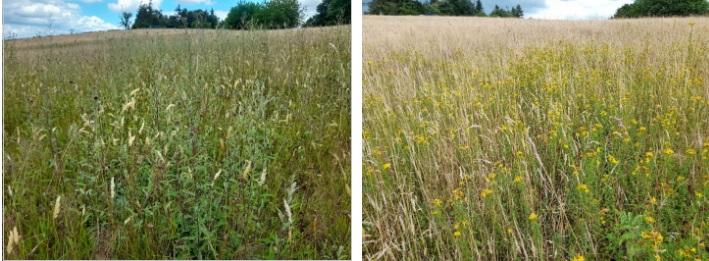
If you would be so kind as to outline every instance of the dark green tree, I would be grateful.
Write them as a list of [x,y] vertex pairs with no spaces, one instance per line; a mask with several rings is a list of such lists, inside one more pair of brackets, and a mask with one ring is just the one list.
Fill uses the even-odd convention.
[[343,24],[349,24],[351,21],[351,0],[325,0],[316,7],[317,14],[310,18],[305,24],[307,26],[323,26]]
[[414,0],[373,0],[369,5],[369,13],[373,14],[384,15],[418,15],[423,14],[427,11],[425,7],[421,2]]
[[298,26],[301,20],[301,9],[298,0],[271,0],[266,3],[264,12],[257,13],[257,20],[261,22],[264,28],[274,29],[283,28],[290,28]]
[[506,10],[502,8],[501,8],[497,5],[495,5],[492,12],[490,14],[491,17],[508,17],[512,15]]
[[140,5],[138,11],[137,11],[135,20],[132,27],[133,29],[142,28],[146,28],[161,27],[161,21],[162,15],[159,10],[153,9],[152,2],[147,3],[149,4],[144,4]]
[[443,0],[445,1],[440,1],[441,5],[439,8],[442,14],[448,15],[459,16],[471,16],[475,14],[475,7],[470,0]]
[[524,16],[524,13],[520,5],[515,6],[517,7],[512,8],[510,14],[514,17],[520,18]]
[[475,6],[475,15],[478,16],[484,16],[486,15],[484,11],[483,4],[482,6],[481,0],[477,0]]
[[265,7],[261,4],[256,3],[252,2],[241,2],[231,9],[224,21],[224,27],[230,29],[247,29],[260,23],[256,19],[261,13],[265,11]]
[[660,16],[664,17],[669,16],[680,16],[701,15],[705,15],[709,14],[709,2],[706,0],[635,0],[634,3],[624,5],[617,10],[614,18],[650,17],[656,16]]
[[121,16],[121,20],[120,22],[123,27],[127,30],[129,30],[131,21],[132,13],[128,12],[122,12]]

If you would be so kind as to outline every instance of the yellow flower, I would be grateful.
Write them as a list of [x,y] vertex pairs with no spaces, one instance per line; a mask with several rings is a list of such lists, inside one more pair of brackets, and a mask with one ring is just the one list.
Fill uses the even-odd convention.
[[652,198],[651,196],[650,202],[652,205],[656,205],[657,203],[657,199],[653,196]]
[[454,237],[458,238],[459,237],[460,237],[462,233],[459,231],[455,231],[454,233]]
[[416,135],[415,138],[416,143],[422,144],[423,143],[427,140],[426,139],[424,136],[420,135]]
[[453,190],[452,195],[453,200],[456,201],[461,200],[465,198],[465,194],[464,193],[460,188],[457,188]]
[[685,151],[687,155],[696,155],[696,153],[697,153],[695,149],[689,148],[687,149],[685,150],[687,151]]
[[577,255],[570,260],[572,261],[585,261],[585,260],[584,256],[580,255]]
[[382,165],[382,167],[385,171],[390,169],[391,168],[391,164],[390,163],[386,163]]
[[668,155],[673,155],[674,153],[674,152],[671,148],[667,148],[663,150],[663,152],[664,154],[670,156]]
[[652,158],[654,157],[654,153],[651,151],[649,151],[645,153],[645,157],[648,158]]
[[538,220],[538,215],[534,212],[533,212],[528,216],[528,220],[534,222]]
[[437,198],[435,198],[434,200],[433,198],[432,204],[436,207],[441,207],[443,203],[442,200],[441,200]]
[[655,223],[655,219],[653,217],[649,216],[646,216],[648,217],[644,217],[646,218],[644,219],[646,223],[650,224],[654,224]]
[[608,154],[607,159],[610,163],[614,165],[618,165],[619,164],[619,160],[617,160],[613,155],[609,155]]
[[483,199],[489,196],[493,193],[493,190],[492,189],[486,188],[487,189],[483,189],[480,193],[481,198],[483,198]]
[[514,177],[514,182],[517,183],[522,183],[523,179],[524,178],[520,175],[518,175]]
[[590,191],[590,189],[589,189],[588,185],[581,183],[577,185],[577,189],[582,192],[585,193],[589,193]]

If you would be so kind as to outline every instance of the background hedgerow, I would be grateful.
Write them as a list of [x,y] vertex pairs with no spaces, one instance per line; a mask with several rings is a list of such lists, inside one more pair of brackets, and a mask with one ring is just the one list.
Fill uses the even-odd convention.
[[3,177],[5,257],[27,259],[90,259],[94,258],[141,259],[185,259],[300,258],[325,259],[348,258],[350,250],[349,142],[350,131],[350,29],[339,27],[270,31],[139,30],[5,42],[4,70]]
[[538,21],[507,19],[419,17],[365,17],[364,21],[364,197],[364,254],[366,259],[408,260],[497,260],[501,259],[588,260],[708,259],[707,237],[709,225],[709,18],[592,21]]

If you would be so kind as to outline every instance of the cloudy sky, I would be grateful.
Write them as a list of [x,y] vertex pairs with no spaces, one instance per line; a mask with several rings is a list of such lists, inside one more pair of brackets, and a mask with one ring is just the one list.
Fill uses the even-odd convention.
[[[38,35],[57,34],[115,29],[119,28],[119,14],[123,11],[135,12],[139,4],[150,0],[10,0],[3,2],[3,33],[5,37],[11,35],[15,37],[29,37]],[[510,7],[520,4],[525,11],[525,17],[540,19],[604,19],[613,15],[616,9],[624,4],[633,2],[633,0],[483,0],[484,8],[489,12],[493,6]],[[231,7],[237,4],[239,0],[152,0],[153,4],[163,10],[165,14],[170,14],[178,4],[189,9],[214,9],[217,15],[224,18]],[[299,0],[304,8],[306,17],[313,15],[317,4],[322,0]]]
[[[122,11],[127,11],[135,13],[140,3],[146,3],[151,0],[10,0],[2,2],[3,14],[3,37],[29,37],[38,35],[59,34],[65,34],[73,32],[80,32],[119,29],[120,20],[119,16]],[[166,14],[172,14],[178,4],[190,10],[197,9],[214,9],[216,15],[223,19],[227,14],[230,8],[236,5],[240,0],[152,0],[153,6],[159,7]],[[299,0],[304,9],[306,18],[315,13],[315,8],[322,0]]]
[[[606,19],[613,15],[617,9],[624,4],[630,3],[634,0],[482,0],[485,11],[489,13],[495,5],[505,8],[510,8],[520,4],[525,12],[525,18],[546,19],[568,19],[572,20],[591,19]],[[427,2],[431,0],[419,0],[422,2]],[[365,3],[372,0],[364,0]]]

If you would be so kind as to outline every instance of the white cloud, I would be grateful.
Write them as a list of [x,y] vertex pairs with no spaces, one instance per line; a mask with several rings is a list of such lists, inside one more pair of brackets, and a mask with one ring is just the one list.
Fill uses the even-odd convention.
[[215,10],[214,12],[217,17],[221,20],[223,20],[227,17],[228,13],[228,11],[220,10]]
[[614,15],[617,9],[623,5],[634,2],[633,0],[595,0],[591,1],[585,0],[546,0],[546,7],[529,14],[525,16],[537,19],[568,19],[572,20],[591,19],[607,19]]
[[210,0],[177,0],[178,3],[183,4],[202,4],[211,5],[213,2]]
[[94,16],[85,16],[81,14],[81,9],[79,5],[74,3],[67,3],[62,0],[16,0],[3,5],[4,21],[3,27],[5,36],[22,37],[29,37],[39,35],[64,34],[75,32],[97,31],[102,30],[117,29],[118,26],[105,22],[101,18]]
[[[151,0],[116,0],[116,3],[109,3],[108,6],[109,9],[115,12],[135,12],[141,4],[147,4],[151,3]],[[161,4],[162,0],[152,0],[152,5],[155,8],[160,9]]]
[[316,14],[317,12],[316,7],[323,1],[321,0],[299,0],[300,4],[300,5],[303,10],[304,19],[306,19]]
[[89,4],[101,2],[103,0],[80,0],[81,2]]

